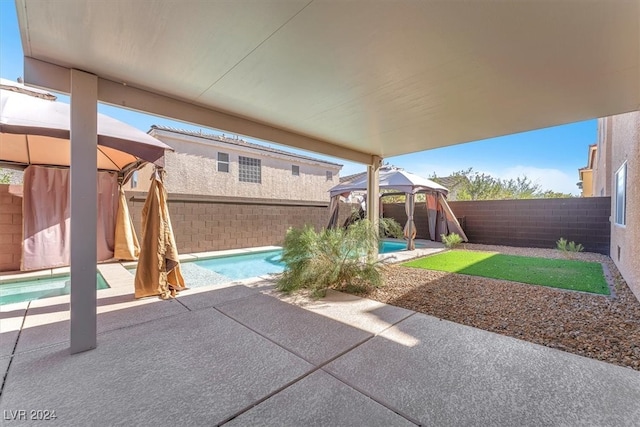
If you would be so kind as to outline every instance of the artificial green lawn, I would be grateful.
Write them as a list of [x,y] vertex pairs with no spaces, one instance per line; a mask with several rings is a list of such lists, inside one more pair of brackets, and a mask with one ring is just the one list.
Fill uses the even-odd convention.
[[457,250],[453,250],[414,260],[403,264],[404,266],[421,268],[477,276],[500,279],[518,282],[608,295],[610,293],[600,263],[574,260],[553,259],[507,255],[488,252]]

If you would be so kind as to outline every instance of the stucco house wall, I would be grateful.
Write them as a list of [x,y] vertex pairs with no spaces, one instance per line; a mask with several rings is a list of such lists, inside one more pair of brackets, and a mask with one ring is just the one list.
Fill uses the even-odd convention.
[[148,191],[150,184],[150,179],[152,175],[154,168],[153,164],[147,164],[137,171],[135,173],[127,182],[123,184],[124,191]]
[[[640,180],[640,112],[635,112],[599,119],[599,151],[603,152],[594,175],[595,189],[611,196],[612,203],[611,232],[611,257],[636,296],[640,300],[640,243],[640,188],[637,184]],[[615,223],[615,174],[626,161],[626,225],[619,225]]]
[[[286,200],[319,201],[329,201],[328,190],[339,182],[339,173],[342,165],[328,162],[275,149],[263,148],[258,145],[212,135],[201,135],[191,132],[172,130],[161,128],[153,128],[149,133],[172,147],[175,151],[165,153],[165,185],[169,194],[182,194]],[[261,183],[239,181],[239,156],[260,159],[261,165]],[[153,166],[148,165],[138,172],[137,187],[132,189],[131,182],[124,188],[128,190],[147,191]],[[218,152],[229,154],[229,172],[218,170]],[[293,175],[292,166],[298,167],[299,175]]]

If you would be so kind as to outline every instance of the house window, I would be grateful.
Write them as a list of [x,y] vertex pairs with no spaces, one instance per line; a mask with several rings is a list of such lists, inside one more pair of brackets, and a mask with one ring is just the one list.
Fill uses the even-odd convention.
[[229,172],[229,155],[228,153],[224,153],[218,152],[217,163],[217,168],[218,172]]
[[615,175],[615,224],[622,225],[626,225],[626,172],[627,166],[626,161],[618,170]]
[[300,175],[300,171],[299,166],[295,165],[292,165],[292,175],[294,176],[298,176]]
[[138,171],[134,171],[131,178],[131,185],[130,183],[131,189],[137,188],[138,182]]
[[328,181],[332,181],[333,177],[333,175],[331,171],[326,171],[326,180]]
[[247,157],[239,156],[239,181],[244,182],[257,183],[261,183],[261,160]]

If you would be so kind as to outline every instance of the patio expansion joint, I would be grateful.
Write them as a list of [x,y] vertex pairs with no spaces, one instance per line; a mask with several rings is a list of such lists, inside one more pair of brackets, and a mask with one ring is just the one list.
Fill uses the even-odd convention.
[[174,298],[176,301],[177,302],[185,308],[188,312],[192,312],[193,310],[182,302],[179,298]]
[[385,402],[372,396],[370,394],[337,375],[325,369],[319,368],[325,373],[349,387],[380,405],[393,412],[399,416],[404,418],[408,421],[418,426],[424,425],[419,421],[409,415]]
[[[219,306],[224,305],[229,303],[233,303],[255,296],[255,293],[241,296],[235,298],[227,299],[218,302],[214,304],[200,307],[194,307],[190,308],[186,303],[180,301],[181,296],[187,298],[198,294],[193,294],[179,295],[174,299],[187,309],[190,312],[192,312],[204,310],[215,309]],[[230,282],[233,284],[244,286],[244,284],[239,282]],[[215,288],[208,291],[215,291]],[[226,318],[227,317],[225,313]]]
[[2,382],[0,386],[0,400],[1,400],[7,380],[9,371],[14,358],[20,337],[25,323],[29,308],[30,308],[31,302],[28,302],[22,320],[13,348],[9,357],[9,361],[6,370],[3,375]]
[[422,423],[400,410],[374,397],[365,391],[347,381],[336,374],[328,370],[324,369],[328,364],[350,351],[370,340],[378,336],[402,322],[412,317],[418,313],[414,311],[412,313],[381,330],[369,338],[350,349],[322,364],[319,368],[323,372],[331,376],[342,383],[391,411],[411,422],[422,427]]
[[281,348],[288,352],[293,354],[313,366],[311,370],[290,381],[282,386],[233,414],[216,425],[221,426],[227,423],[291,386],[318,371],[326,373],[342,383],[412,423],[418,425],[422,424],[398,409],[392,407],[373,397],[323,368],[329,364],[391,328],[416,314],[416,311],[381,330],[376,333],[370,333],[370,336],[360,341],[343,351],[320,364],[316,365],[294,351],[287,348],[256,330],[221,311],[214,306],[213,309],[235,322],[243,326]]

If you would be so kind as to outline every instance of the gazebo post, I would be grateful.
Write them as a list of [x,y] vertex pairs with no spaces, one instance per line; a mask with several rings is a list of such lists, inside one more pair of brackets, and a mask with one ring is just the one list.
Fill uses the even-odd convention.
[[96,232],[97,216],[97,76],[73,69],[70,72],[71,97],[70,116],[71,163],[70,172],[71,211],[70,230],[71,283],[70,302],[70,354],[82,352],[96,347],[97,322],[97,293],[96,288],[97,240]]
[[[366,200],[367,208],[367,218],[373,226],[376,233],[378,232],[379,224],[379,209],[380,203],[379,192],[379,170],[383,160],[378,156],[373,155],[371,160],[371,164],[367,166],[367,202]],[[377,245],[369,256],[370,259],[376,259],[378,254]]]

